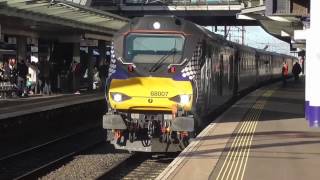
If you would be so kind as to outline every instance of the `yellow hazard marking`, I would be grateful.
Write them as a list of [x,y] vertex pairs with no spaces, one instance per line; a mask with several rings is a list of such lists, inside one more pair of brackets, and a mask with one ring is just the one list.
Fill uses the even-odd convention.
[[[228,150],[226,157],[216,179],[219,180],[243,180],[246,168],[252,142],[253,136],[255,132],[260,116],[264,107],[267,102],[265,98],[257,101],[249,111],[243,120],[241,125],[235,136],[233,141],[231,145]],[[269,90],[262,94],[262,96],[267,98],[271,96],[274,92],[274,90]]]

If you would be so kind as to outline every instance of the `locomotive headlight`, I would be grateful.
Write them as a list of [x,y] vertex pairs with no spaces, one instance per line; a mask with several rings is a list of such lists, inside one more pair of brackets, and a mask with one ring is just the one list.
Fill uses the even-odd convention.
[[122,95],[117,93],[113,95],[113,97],[114,101],[119,102],[123,101],[122,100]]
[[127,100],[132,98],[122,93],[112,92],[110,93],[112,98],[115,102],[121,102]]
[[181,104],[185,104],[189,103],[190,99],[189,95],[180,95],[180,102]]
[[153,28],[156,29],[160,29],[161,25],[160,23],[156,21],[156,22],[153,23]]
[[179,95],[169,98],[169,99],[182,105],[188,105],[186,104],[190,103],[191,99],[191,95],[183,94],[184,95]]

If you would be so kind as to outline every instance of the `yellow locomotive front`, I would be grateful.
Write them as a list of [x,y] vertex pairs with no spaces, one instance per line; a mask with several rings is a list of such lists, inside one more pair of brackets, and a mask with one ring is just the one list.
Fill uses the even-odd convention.
[[[195,76],[195,72],[191,72],[190,67],[190,59],[185,56],[191,53],[185,53],[186,43],[186,34],[180,30],[181,22],[169,17],[155,19],[151,17],[141,18],[123,29],[115,36],[113,45],[111,48],[111,62],[109,70],[109,75],[107,93],[107,99],[109,107],[108,112],[103,119],[103,126],[108,132],[107,138],[118,149],[125,149],[131,151],[146,151],[150,152],[179,151],[183,149],[187,144],[194,130],[194,120],[191,114],[193,102],[193,89],[192,80]],[[177,29],[171,31],[160,29],[164,25],[171,29]],[[167,26],[171,24],[172,28]]]
[[186,111],[190,111],[192,104],[192,87],[190,81],[176,81],[171,78],[163,77],[132,77],[134,78],[122,79],[112,79],[110,87],[108,94],[109,98],[109,102],[112,108],[119,111],[130,112],[137,112],[141,111],[149,113],[151,112],[155,112],[172,113],[172,111],[175,107],[179,107]]

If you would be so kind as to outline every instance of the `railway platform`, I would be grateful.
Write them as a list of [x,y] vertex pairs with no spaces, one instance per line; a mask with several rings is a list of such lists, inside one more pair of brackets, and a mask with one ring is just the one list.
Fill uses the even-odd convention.
[[104,92],[92,92],[90,93],[82,93],[81,95],[69,94],[59,94],[48,96],[36,96],[25,98],[16,98],[12,99],[0,100],[0,120],[3,119],[21,116],[29,114],[61,108],[74,105],[92,102],[104,99]]
[[283,180],[318,179],[318,171],[320,164],[320,129],[314,128],[309,128],[308,123],[304,118],[304,95],[305,91],[304,80],[300,78],[300,82],[289,81],[286,87],[282,87],[280,83],[273,84],[259,89],[244,97],[215,120],[199,134],[195,140],[156,178],[159,179],[208,179],[227,180],[231,179],[240,180],[257,180],[281,179]]

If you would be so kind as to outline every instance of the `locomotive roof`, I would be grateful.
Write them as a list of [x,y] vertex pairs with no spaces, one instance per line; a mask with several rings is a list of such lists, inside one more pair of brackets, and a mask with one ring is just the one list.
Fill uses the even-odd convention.
[[180,31],[186,34],[193,34],[200,35],[204,36],[213,40],[217,40],[224,43],[227,46],[232,47],[246,51],[253,52],[257,52],[270,55],[280,55],[290,57],[294,57],[292,56],[286,55],[255,48],[246,45],[242,45],[238,43],[226,40],[222,35],[215,34],[215,33],[210,31],[204,27],[182,18],[171,15],[145,15],[147,16],[133,18],[129,24],[122,29],[122,33],[124,32],[140,30],[154,30],[153,23],[158,21],[161,25],[161,31]]

